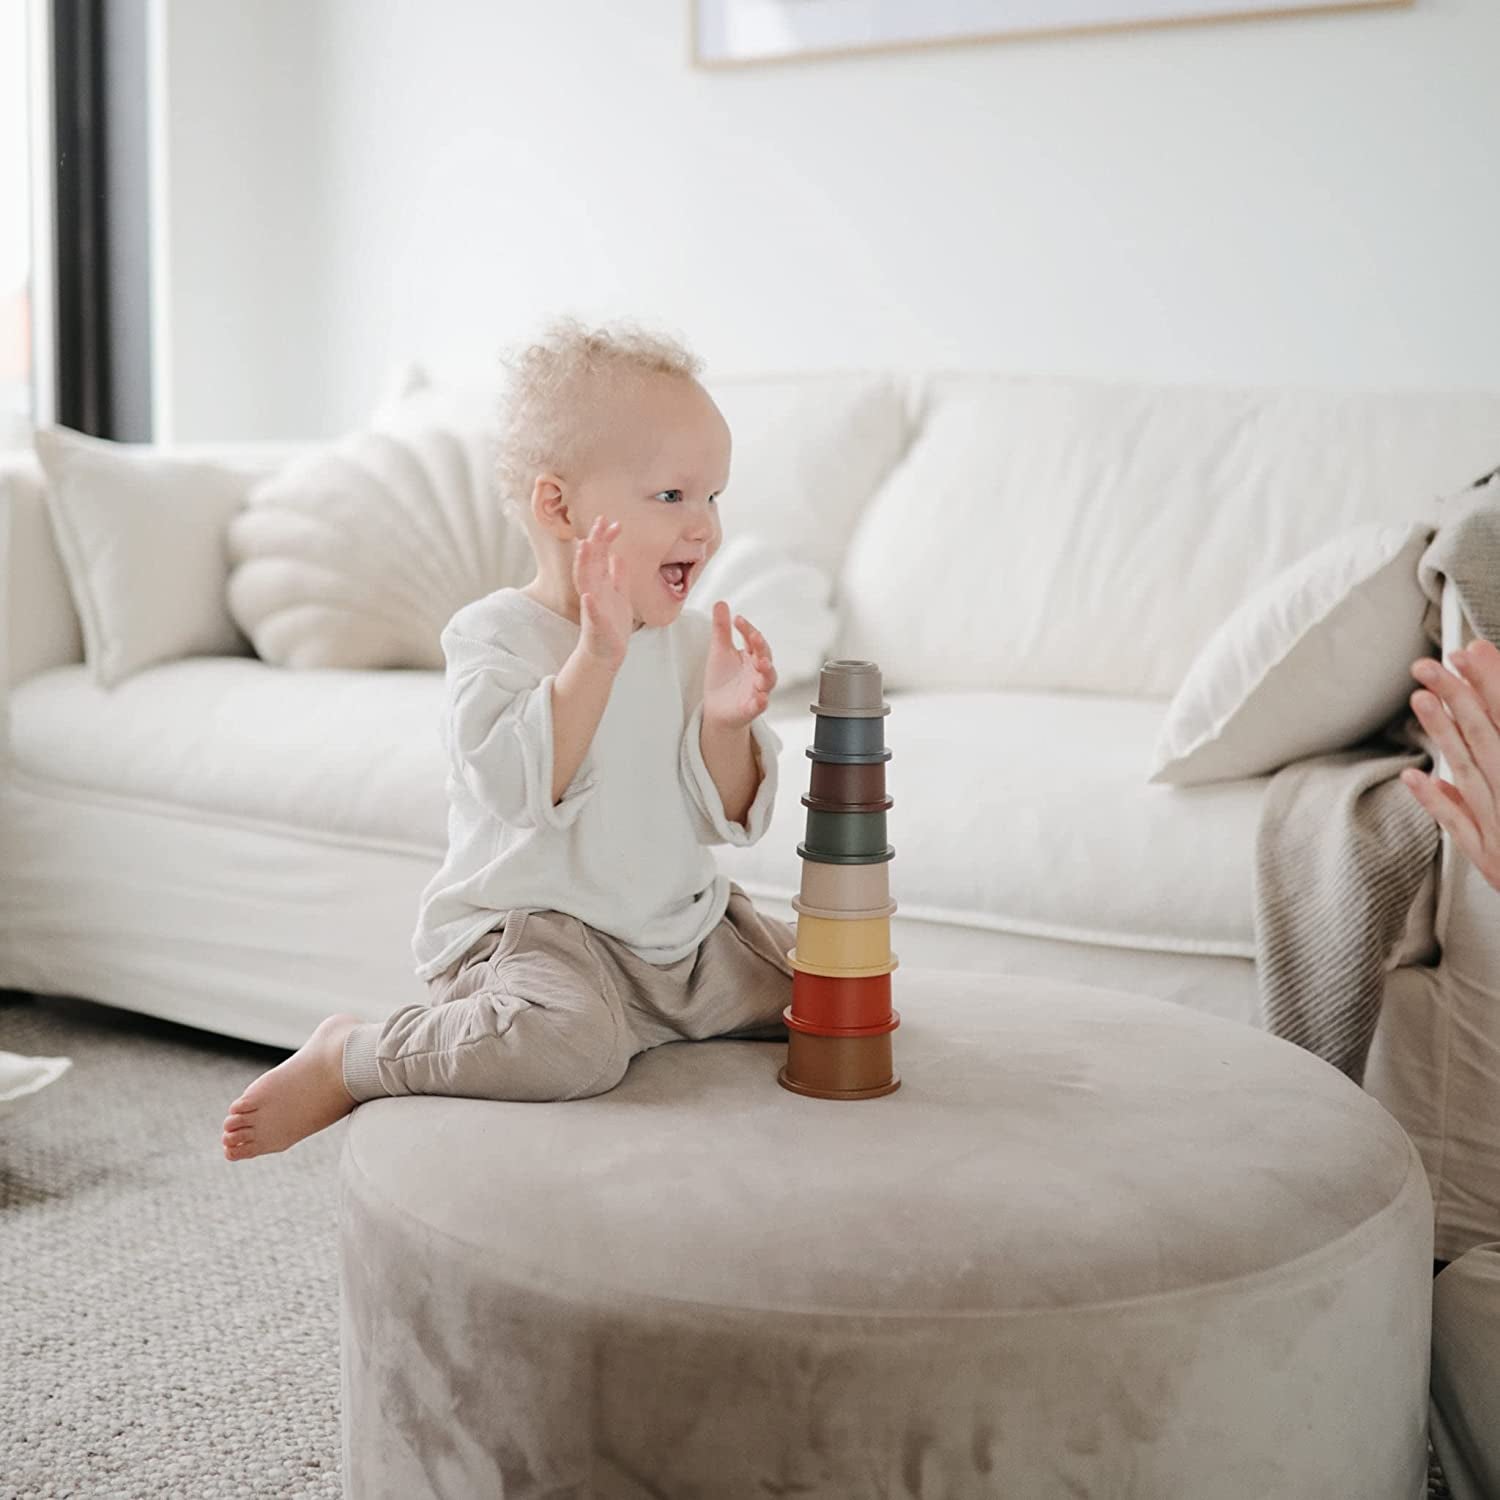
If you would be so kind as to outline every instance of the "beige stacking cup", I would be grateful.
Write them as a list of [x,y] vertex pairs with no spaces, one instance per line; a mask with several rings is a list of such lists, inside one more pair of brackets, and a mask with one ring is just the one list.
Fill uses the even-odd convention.
[[800,899],[806,906],[820,912],[866,913],[888,907],[891,902],[889,879],[890,861],[859,864],[834,864],[803,858]]

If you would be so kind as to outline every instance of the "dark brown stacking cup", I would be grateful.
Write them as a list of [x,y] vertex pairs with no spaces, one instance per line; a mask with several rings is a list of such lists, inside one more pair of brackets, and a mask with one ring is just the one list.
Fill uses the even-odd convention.
[[850,763],[831,762],[813,759],[808,796],[814,801],[822,803],[841,803],[855,805],[884,803],[886,798],[885,761]]

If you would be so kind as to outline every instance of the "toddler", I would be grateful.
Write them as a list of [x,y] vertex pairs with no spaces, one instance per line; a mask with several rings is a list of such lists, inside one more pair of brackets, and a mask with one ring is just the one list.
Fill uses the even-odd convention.
[[698,379],[702,362],[673,341],[629,327],[591,331],[565,318],[511,363],[495,466],[499,493],[531,537],[538,572],[525,588],[503,588],[460,609],[445,628],[448,854],[422,895],[412,951],[429,996],[371,1024],[349,1013],[326,1017],[299,1051],[254,1080],[228,1110],[221,1142],[230,1161],[281,1151],[375,1097],[425,1093],[520,1101],[576,1099],[613,1089],[637,1053],[668,1041],[717,1037],[785,1039],[782,1012],[791,995],[793,928],[756,910],[742,889],[718,872],[709,845],[751,845],[764,835],[774,803],[780,740],[761,717],[777,678],[768,644],[751,623],[716,600],[711,617],[683,607],[696,579],[722,542],[719,498],[728,483],[731,443],[726,421]]

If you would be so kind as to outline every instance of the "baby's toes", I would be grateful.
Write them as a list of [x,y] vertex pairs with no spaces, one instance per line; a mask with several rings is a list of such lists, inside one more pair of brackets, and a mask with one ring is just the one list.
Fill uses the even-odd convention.
[[257,1154],[257,1147],[254,1132],[247,1129],[234,1132],[225,1132],[221,1142],[225,1158],[229,1160],[238,1160]]

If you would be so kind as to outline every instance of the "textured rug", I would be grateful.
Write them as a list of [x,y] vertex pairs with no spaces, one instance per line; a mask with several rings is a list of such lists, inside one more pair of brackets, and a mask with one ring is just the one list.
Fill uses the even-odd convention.
[[[336,1500],[341,1495],[336,1174],[346,1121],[278,1155],[232,1164],[223,1160],[218,1139],[226,1106],[251,1079],[287,1053],[75,999],[35,999],[0,990],[0,1049],[35,1056],[70,1055],[74,1066],[0,1123],[0,1500]],[[1449,1500],[1435,1463],[1428,1482],[1428,1500]]]
[[335,1169],[347,1121],[278,1155],[232,1164],[222,1158],[219,1137],[226,1106],[253,1077],[288,1054],[82,1001],[28,998],[0,991],[0,1049],[32,1055],[71,1055],[73,1068],[0,1120],[0,1491],[5,1500],[151,1497],[155,1500],[334,1500],[341,1495]]

